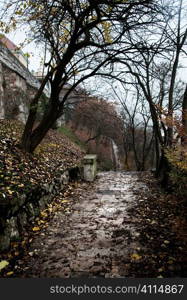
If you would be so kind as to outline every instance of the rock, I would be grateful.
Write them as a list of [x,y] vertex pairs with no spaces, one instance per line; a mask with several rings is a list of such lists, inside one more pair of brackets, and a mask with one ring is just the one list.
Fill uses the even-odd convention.
[[5,234],[0,235],[0,251],[4,251],[8,249],[10,245],[10,238],[9,234],[5,233]]
[[45,199],[41,198],[38,203],[41,211],[42,210],[44,209],[46,205],[44,200]]
[[18,215],[18,225],[21,229],[22,231],[24,229],[27,224],[27,215],[24,211]]
[[116,244],[120,244],[124,242],[124,238],[122,237],[119,237],[115,238],[113,242]]
[[29,219],[32,220],[34,219],[35,214],[34,209],[32,203],[27,203],[26,208],[26,210],[28,214]]
[[62,269],[59,273],[59,277],[65,278],[69,278],[71,274],[71,269],[68,267],[64,267],[66,268],[62,268]]
[[73,260],[70,264],[71,269],[77,272],[84,271],[88,271],[90,267],[91,268],[93,266],[94,262],[94,260],[89,258],[90,259],[81,258],[83,259],[75,260],[77,261]]
[[73,251],[75,251],[75,247],[73,245],[69,244],[67,246],[68,250]]
[[93,273],[95,275],[103,271],[103,269],[104,269],[102,265],[98,266],[94,266],[90,268],[90,273]]
[[124,218],[120,218],[118,219],[113,221],[113,225],[116,226],[121,226],[123,223]]

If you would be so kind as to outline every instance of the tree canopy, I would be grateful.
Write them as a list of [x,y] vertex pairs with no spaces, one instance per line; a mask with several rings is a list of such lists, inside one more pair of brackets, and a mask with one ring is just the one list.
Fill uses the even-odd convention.
[[[19,24],[26,24],[30,26],[29,38],[44,44],[49,53],[49,58],[45,63],[45,77],[38,92],[32,100],[28,119],[22,139],[21,145],[26,151],[33,152],[45,135],[48,130],[63,113],[64,108],[64,104],[72,90],[82,82],[92,76],[96,75],[99,69],[110,64],[112,59],[118,55],[122,51],[129,51],[133,46],[125,42],[124,35],[152,23],[154,16],[154,1],[150,0],[140,0],[136,1],[128,0],[99,0],[95,1],[77,0],[58,1],[42,0],[19,0],[9,2],[4,11],[6,15],[10,15],[8,27],[15,27]],[[51,92],[48,107],[39,125],[34,130],[34,127],[39,99],[45,86],[48,81],[50,82]],[[67,82],[73,85],[60,101],[59,96],[60,92]]]

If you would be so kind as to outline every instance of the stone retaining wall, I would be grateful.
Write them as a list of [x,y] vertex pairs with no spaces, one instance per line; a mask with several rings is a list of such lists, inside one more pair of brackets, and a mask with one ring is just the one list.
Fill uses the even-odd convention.
[[1,203],[0,210],[0,252],[7,250],[10,246],[10,242],[17,241],[21,238],[23,232],[25,231],[27,227],[40,213],[53,199],[55,195],[57,195],[58,191],[64,188],[68,183],[71,179],[71,174],[74,174],[73,179],[78,175],[79,169],[78,167],[72,169],[64,171],[63,173],[59,178],[55,178],[50,184],[46,184],[41,190],[40,186],[28,194],[24,194],[18,199],[12,199],[7,203],[6,198],[4,203]]
[[[25,123],[27,118],[30,101],[34,96],[36,92],[40,86],[40,82],[31,73],[15,56],[0,40],[0,118],[5,119],[18,119]],[[44,93],[45,97],[49,97],[49,92],[45,88]]]

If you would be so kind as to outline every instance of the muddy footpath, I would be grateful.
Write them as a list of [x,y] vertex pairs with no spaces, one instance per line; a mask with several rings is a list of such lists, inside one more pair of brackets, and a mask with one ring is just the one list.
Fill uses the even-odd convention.
[[65,210],[60,208],[44,228],[35,233],[28,248],[22,256],[17,258],[11,277],[32,278],[69,278],[92,277],[116,278],[123,277],[186,277],[185,251],[186,245],[186,238],[183,221],[183,207],[176,204],[176,199],[170,198],[159,190],[149,173],[125,172],[100,172],[95,183],[81,183],[76,186],[69,197],[61,201],[69,203]]

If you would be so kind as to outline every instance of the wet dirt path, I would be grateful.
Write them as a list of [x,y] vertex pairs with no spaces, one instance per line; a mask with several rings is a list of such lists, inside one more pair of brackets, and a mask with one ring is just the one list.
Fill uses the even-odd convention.
[[140,234],[134,224],[134,221],[128,211],[133,209],[137,199],[136,192],[148,188],[139,181],[136,173],[114,172],[106,172],[98,174],[98,178],[94,185],[88,190],[81,194],[73,206],[73,213],[65,216],[61,211],[58,212],[47,229],[44,237],[41,235],[36,238],[32,247],[36,256],[32,261],[32,266],[27,268],[27,276],[32,277],[58,277],[62,278],[67,277],[96,277],[101,276],[106,278],[128,276],[128,263],[131,258],[137,260],[140,258],[136,253],[140,248],[137,238]]
[[72,188],[72,193],[63,202],[68,202],[66,206],[60,208],[45,228],[37,232],[25,256],[17,261],[14,272],[14,277],[54,278],[99,277],[111,278],[118,277],[186,277],[186,269],[184,261],[186,247],[184,237],[178,236],[179,229],[172,231],[176,224],[175,217],[177,211],[173,211],[174,203],[170,202],[154,183],[149,173],[125,172],[104,172],[98,174],[97,180],[93,183],[83,183],[77,184],[76,188]]

